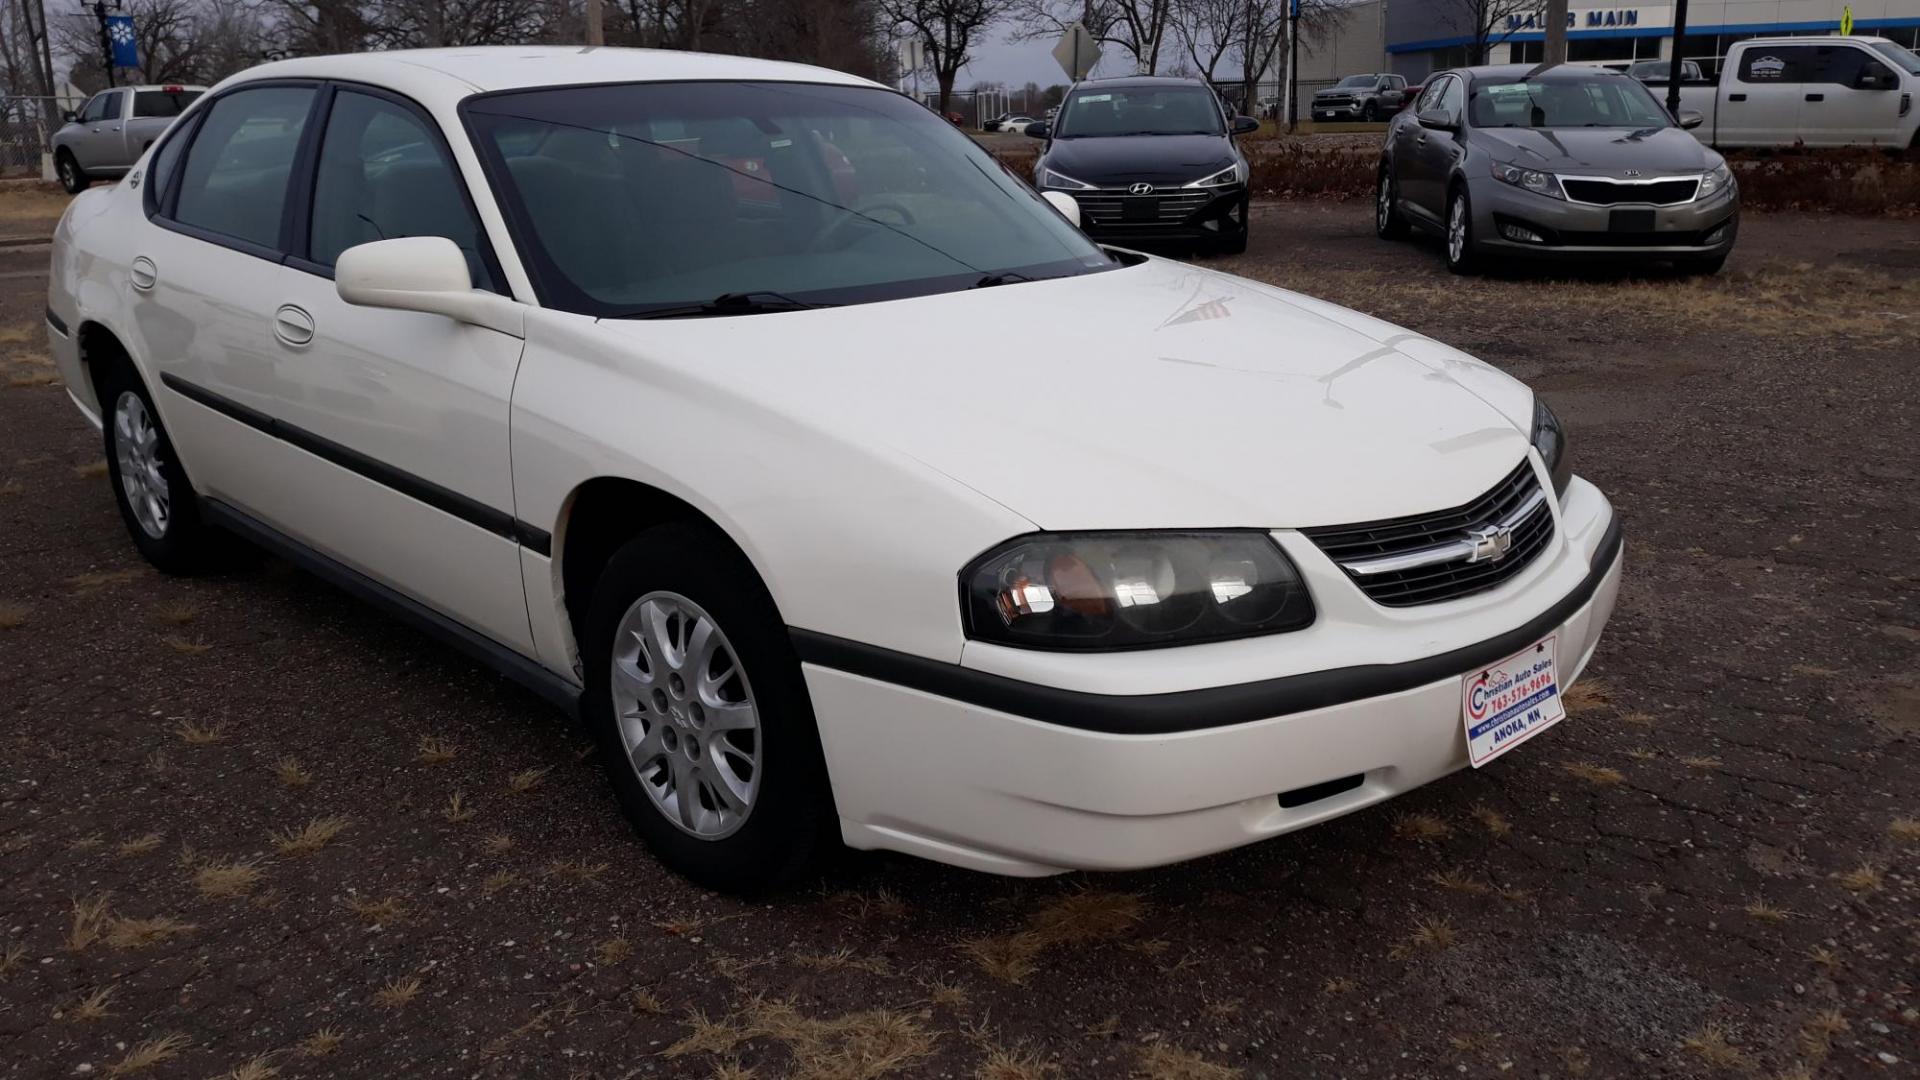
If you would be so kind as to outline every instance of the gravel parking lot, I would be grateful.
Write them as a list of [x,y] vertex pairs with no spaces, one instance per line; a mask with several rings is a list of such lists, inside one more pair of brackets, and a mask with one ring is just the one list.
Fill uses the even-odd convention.
[[851,856],[808,891],[749,904],[705,893],[656,868],[626,830],[582,732],[499,678],[278,562],[199,581],[160,577],[140,563],[110,502],[98,439],[70,406],[43,353],[44,246],[0,252],[0,1076],[808,1076],[1154,1077],[1305,1076],[1914,1076],[1920,1053],[1920,751],[1920,222],[1749,215],[1735,259],[1721,277],[1450,278],[1433,246],[1375,241],[1365,205],[1262,205],[1247,256],[1211,263],[1369,311],[1475,353],[1535,384],[1570,426],[1575,467],[1613,497],[1626,522],[1629,568],[1608,638],[1563,725],[1485,770],[1457,775],[1395,802],[1255,847],[1155,872],[1018,883],[894,857]]

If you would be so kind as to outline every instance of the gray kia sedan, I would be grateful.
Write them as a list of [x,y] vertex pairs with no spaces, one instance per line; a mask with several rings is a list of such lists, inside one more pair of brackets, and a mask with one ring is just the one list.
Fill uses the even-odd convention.
[[1715,273],[1721,268],[1734,246],[1738,222],[1737,186],[1723,158],[1684,130],[1700,120],[1685,112],[1679,124],[1634,77],[1591,67],[1512,65],[1451,70],[1429,78],[1419,97],[1389,128],[1378,172],[1376,231],[1384,239],[1400,239],[1415,225],[1444,235],[1447,264],[1455,273],[1470,273],[1488,259],[1505,257],[1666,260],[1692,272]]

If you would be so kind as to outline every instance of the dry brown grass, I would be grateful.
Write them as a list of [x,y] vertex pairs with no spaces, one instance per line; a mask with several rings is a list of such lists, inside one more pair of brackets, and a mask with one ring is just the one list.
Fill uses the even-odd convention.
[[1028,1051],[1014,1051],[999,1047],[990,1047],[986,1057],[975,1071],[975,1080],[1041,1080],[1062,1074],[1059,1064],[1047,1061],[1041,1054]]
[[987,973],[1006,982],[1020,984],[1036,969],[1039,956],[1048,949],[1120,937],[1143,920],[1147,906],[1138,895],[1087,888],[1054,898],[1029,915],[1026,928],[1008,935],[982,937],[965,942],[961,948]]
[[227,726],[223,723],[209,723],[203,724],[182,719],[176,726],[175,731],[181,740],[191,745],[209,745],[224,741],[227,734]]
[[586,884],[595,884],[611,868],[608,862],[592,862],[579,858],[564,860],[555,860],[549,864],[546,871],[549,876],[563,878]]
[[75,476],[83,478],[98,478],[107,476],[109,472],[109,466],[107,461],[101,459],[73,467],[72,471]]
[[25,484],[17,479],[12,477],[0,482],[0,496],[19,496],[24,494],[26,490]]
[[108,1004],[115,991],[115,987],[109,986],[98,989],[80,998],[67,1013],[67,1019],[79,1022],[91,1021],[101,1019],[109,1015]]
[[443,763],[455,759],[458,754],[458,747],[448,740],[435,736],[422,736],[418,741],[416,758],[419,762],[430,764]]
[[516,793],[525,793],[533,791],[540,786],[551,771],[551,767],[528,768],[511,775],[508,780],[509,789]]
[[1745,912],[1748,916],[1757,920],[1771,922],[1782,922],[1792,917],[1793,913],[1787,909],[1776,907],[1763,899],[1757,898],[1744,907]]
[[277,778],[282,785],[295,788],[304,787],[312,783],[313,775],[296,757],[290,755],[279,758],[273,766]]
[[1491,894],[1493,887],[1471,875],[1462,868],[1454,868],[1443,872],[1437,871],[1429,874],[1427,879],[1430,883],[1443,889],[1477,895]]
[[20,628],[28,623],[33,610],[31,606],[24,604],[12,602],[0,602],[0,630],[8,630]]
[[328,845],[351,823],[345,816],[331,815],[314,819],[298,830],[289,829],[269,834],[277,849],[282,855],[308,855],[319,851]]
[[634,950],[631,940],[623,935],[601,941],[596,949],[599,962],[603,965],[613,965],[621,963],[632,957]]
[[801,1014],[792,1003],[755,998],[742,1010],[745,1026],[741,1030],[749,1037],[770,1038],[781,1043],[792,1057],[789,1075],[805,1080],[867,1080],[903,1070],[931,1054],[937,1036],[921,1027],[925,1014],[911,1015],[887,1009],[874,1009],[828,1017],[812,1017]]
[[110,926],[113,917],[110,910],[111,894],[102,892],[83,898],[74,898],[71,914],[71,926],[67,941],[68,950],[78,952],[87,948],[104,937]]
[[472,820],[476,812],[465,802],[464,795],[459,792],[455,792],[450,795],[448,802],[442,811],[443,818],[450,823],[462,823]]
[[144,1041],[130,1048],[119,1062],[108,1068],[107,1075],[117,1077],[143,1071],[172,1059],[190,1044],[190,1040],[183,1034],[174,1033]]
[[1241,1070],[1211,1062],[1197,1053],[1180,1048],[1164,1042],[1154,1042],[1141,1050],[1133,1075],[1144,1080],[1233,1080],[1243,1075]]
[[395,1010],[399,1009],[410,1003],[419,995],[422,986],[420,978],[408,976],[391,979],[378,991],[373,995],[373,1002],[380,1007]]
[[1424,813],[1403,813],[1396,816],[1393,822],[1393,833],[1397,838],[1428,844],[1452,834],[1452,827],[1436,816]]
[[344,901],[344,907],[370,925],[391,926],[404,920],[408,910],[403,901],[397,897],[390,896],[377,900],[365,897],[352,896]]
[[482,842],[483,850],[489,854],[503,854],[511,850],[514,846],[513,836],[505,833],[497,832],[488,835]]
[[67,580],[67,584],[77,593],[86,593],[112,585],[123,584],[134,581],[143,576],[143,571],[137,568],[128,568],[119,570],[90,572],[72,576]]
[[1835,972],[1842,966],[1839,955],[1832,950],[1825,947],[1816,946],[1809,949],[1808,958],[1817,966],[1821,968],[1830,975]]
[[150,853],[162,846],[164,839],[160,832],[150,832],[141,836],[129,839],[118,845],[117,852],[121,857],[132,857]]
[[[0,235],[36,235],[40,232],[51,234],[53,224],[58,220],[72,198],[52,184],[10,184],[0,188]],[[10,326],[0,333],[22,333],[21,337],[0,339],[16,341],[26,340],[27,328]]]
[[1915,843],[1920,842],[1920,819],[1904,817],[1894,819],[1889,823],[1888,832],[1891,837],[1903,843]]
[[1358,981],[1346,976],[1333,976],[1326,979],[1322,985],[1322,992],[1328,995],[1340,995],[1352,992],[1358,988]]
[[1750,1069],[1751,1063],[1747,1055],[1729,1042],[1723,1029],[1715,1025],[1708,1025],[1700,1031],[1688,1036],[1682,1040],[1681,1046],[1713,1068]]
[[1837,879],[1843,887],[1857,894],[1877,893],[1885,886],[1881,869],[1869,863],[1863,863],[1852,870],[1840,875]]
[[852,948],[844,947],[828,953],[814,954],[798,954],[792,957],[793,963],[803,968],[820,971],[854,970],[877,976],[887,976],[892,974],[892,967],[885,958],[877,956],[865,957],[856,954]]
[[1722,764],[1721,759],[1711,756],[1684,756],[1678,759],[1682,764],[1690,768],[1705,770],[1718,769]]
[[163,605],[155,610],[154,615],[157,621],[168,625],[183,626],[195,620],[201,612],[198,606],[191,603],[182,601]]
[[344,1041],[344,1036],[330,1027],[324,1027],[301,1039],[294,1047],[294,1052],[306,1058],[318,1058],[328,1056],[337,1050]]
[[9,376],[9,385],[16,388],[32,388],[52,386],[60,382],[58,374],[53,371],[35,369],[15,372]]
[[1569,714],[1610,705],[1612,701],[1610,686],[1602,680],[1595,678],[1585,678],[1566,690],[1562,695],[1562,702]]
[[3,978],[16,967],[21,965],[26,955],[26,947],[18,943],[9,943],[6,948],[0,951],[0,978]]
[[943,977],[938,977],[926,983],[927,1001],[932,1004],[953,1008],[963,1007],[968,1003],[969,993],[964,987]]
[[1390,950],[1389,955],[1395,958],[1403,958],[1422,953],[1440,952],[1458,943],[1458,932],[1446,918],[1434,918],[1422,917],[1415,920],[1413,929],[1409,936]]
[[167,916],[156,916],[144,918],[115,917],[108,924],[105,941],[114,948],[138,948],[159,944],[195,929],[193,924],[184,923]]
[[909,906],[898,896],[886,888],[879,888],[869,892],[841,891],[829,897],[830,902],[846,917],[863,922],[877,918],[904,919],[910,912]]
[[1850,1030],[1850,1025],[1839,1008],[1829,1008],[1816,1013],[1803,1025],[1799,1038],[1800,1045],[1806,1054],[1816,1060],[1822,1059],[1829,1051],[1835,1036]]
[[492,896],[509,888],[525,883],[526,879],[522,875],[510,871],[502,870],[491,874],[481,882],[481,888],[483,896]]
[[1593,784],[1601,786],[1611,786],[1623,783],[1627,777],[1619,770],[1611,767],[1583,761],[1581,762],[1563,762],[1560,767],[1569,774]]
[[175,652],[185,655],[199,655],[211,650],[214,645],[199,638],[189,638],[179,635],[167,635],[162,638],[163,643]]
[[279,1075],[280,1070],[272,1064],[270,1055],[262,1054],[254,1057],[222,1075],[221,1080],[268,1080]]
[[249,859],[209,859],[201,864],[195,872],[193,880],[196,888],[202,896],[210,898],[232,898],[247,895],[265,875],[256,862]]
[[652,989],[643,987],[632,990],[628,996],[628,1004],[637,1015],[659,1015],[664,1013],[666,1009],[665,1003]]
[[723,1017],[718,1020],[711,1019],[704,1011],[695,1009],[688,1012],[686,1023],[689,1033],[662,1050],[661,1055],[670,1059],[697,1053],[721,1055],[730,1052],[751,1036],[730,1017]]
[[1501,813],[1487,806],[1476,804],[1472,809],[1473,816],[1492,836],[1501,837],[1509,835],[1512,831],[1512,825]]

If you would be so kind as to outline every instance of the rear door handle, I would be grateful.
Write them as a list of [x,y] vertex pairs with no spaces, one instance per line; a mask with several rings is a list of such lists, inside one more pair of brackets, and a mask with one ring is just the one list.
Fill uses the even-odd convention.
[[1416,140],[1416,146],[1423,146],[1427,143],[1428,139],[1427,135],[1421,135]]
[[1728,100],[1731,102],[1743,102],[1747,100],[1747,95],[1743,93],[1729,94]]
[[151,290],[157,282],[157,269],[152,260],[144,256],[137,256],[132,261],[129,272],[131,282],[136,289],[143,292]]
[[313,339],[315,331],[314,321],[310,314],[296,305],[286,304],[277,309],[274,319],[274,333],[278,339],[289,346],[300,347],[309,344]]
[[1818,93],[1809,93],[1805,95],[1805,100],[1809,102],[1819,102],[1824,100],[1824,94]]

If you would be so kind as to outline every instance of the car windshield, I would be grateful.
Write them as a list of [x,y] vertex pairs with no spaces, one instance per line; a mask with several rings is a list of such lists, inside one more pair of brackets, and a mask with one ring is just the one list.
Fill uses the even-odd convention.
[[1377,82],[1377,76],[1370,74],[1348,76],[1336,83],[1336,88],[1354,88],[1371,87]]
[[1887,58],[1898,67],[1911,74],[1920,75],[1920,55],[1891,41],[1872,42],[1872,48]]
[[1638,80],[1617,76],[1564,76],[1540,80],[1479,78],[1474,81],[1470,96],[1470,118],[1473,126],[1484,128],[1514,127],[1547,129],[1592,127],[1640,129],[1670,127],[1672,120]]
[[862,303],[1109,269],[1119,265],[971,140],[903,95],[877,88],[797,83],[679,82],[549,88],[472,98],[462,108],[493,179],[515,220],[516,240],[546,304],[599,317],[744,314],[769,309],[764,299],[785,307]]
[[1212,91],[1198,85],[1179,85],[1120,88],[1087,87],[1071,94],[1061,108],[1054,138],[1098,137],[1131,135],[1224,134],[1222,111]]

